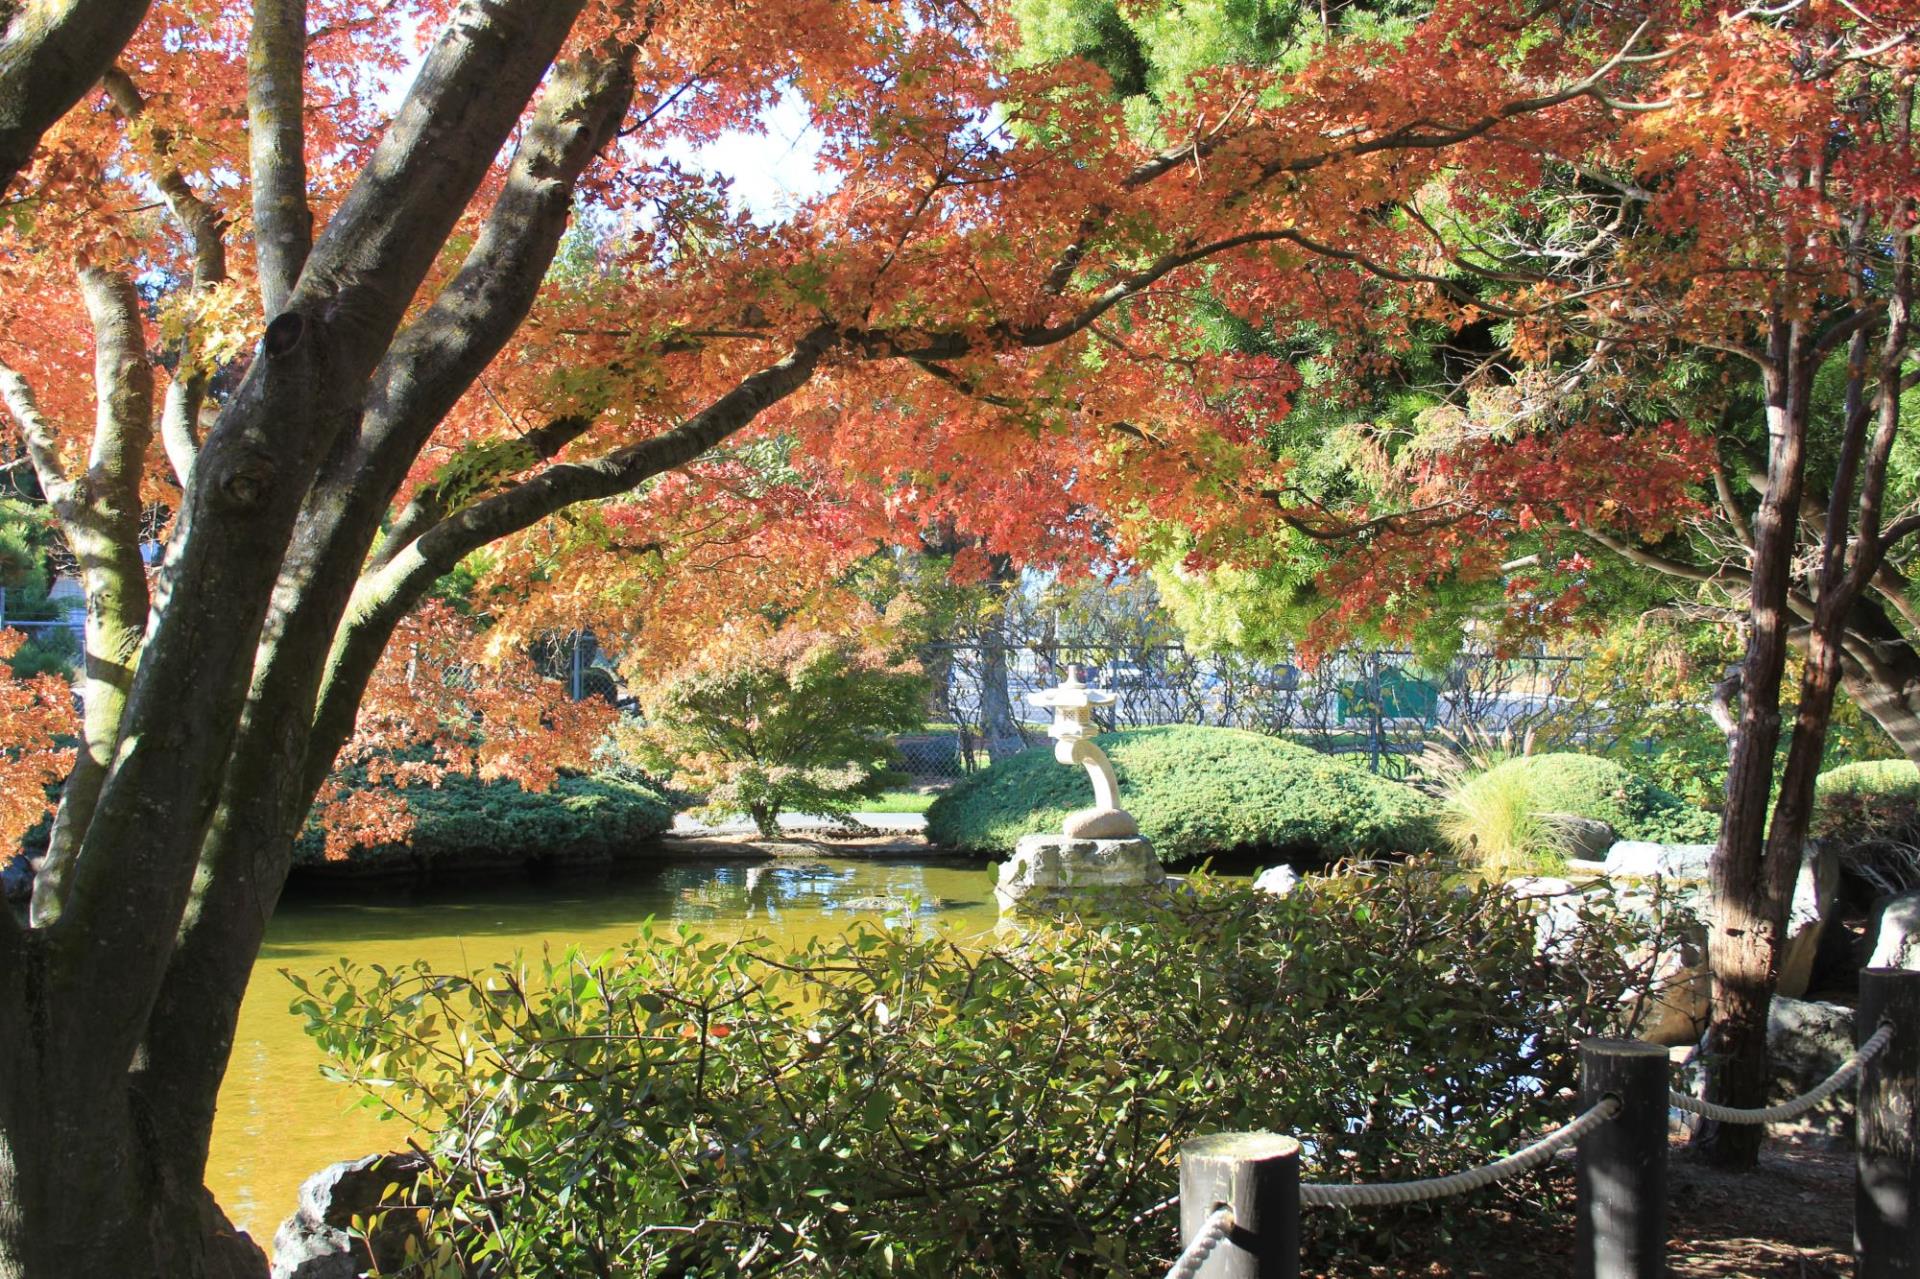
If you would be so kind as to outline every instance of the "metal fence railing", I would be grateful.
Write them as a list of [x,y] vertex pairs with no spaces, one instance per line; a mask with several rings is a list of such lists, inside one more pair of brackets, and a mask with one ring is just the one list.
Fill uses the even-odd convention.
[[908,774],[930,783],[965,776],[992,761],[1045,741],[1046,713],[1031,703],[1030,694],[1056,685],[1071,665],[1080,667],[1086,682],[1114,692],[1116,703],[1097,712],[1102,730],[1172,724],[1234,727],[1283,736],[1327,753],[1364,756],[1370,769],[1397,777],[1435,736],[1520,733],[1551,718],[1559,732],[1576,734],[1605,728],[1605,706],[1573,695],[1569,681],[1581,658],[1559,655],[1506,656],[1467,651],[1438,670],[1425,670],[1410,651],[1344,649],[1312,666],[1192,653],[1179,644],[1072,645],[941,642],[928,646],[921,659],[933,685],[929,730],[896,739]]

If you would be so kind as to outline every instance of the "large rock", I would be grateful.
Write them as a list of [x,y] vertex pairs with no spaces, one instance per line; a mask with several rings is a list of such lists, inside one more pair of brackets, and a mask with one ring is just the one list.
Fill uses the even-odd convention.
[[996,890],[1003,912],[1021,908],[1048,908],[1076,899],[1092,905],[1105,895],[1160,885],[1167,879],[1149,840],[1138,837],[1123,839],[1075,839],[1062,835],[1029,835],[1019,840],[1013,857],[999,867]]
[[1666,844],[1654,842],[1621,840],[1613,844],[1605,854],[1605,867],[1608,875],[1641,878],[1673,878],[1693,880],[1706,880],[1714,844]]
[[1920,889],[1893,897],[1885,903],[1876,920],[1867,966],[1920,970]]
[[1602,820],[1565,813],[1547,813],[1542,815],[1559,836],[1567,857],[1578,860],[1604,857],[1616,843],[1617,837],[1614,827]]
[[358,1160],[334,1164],[311,1176],[300,1188],[298,1210],[283,1223],[275,1234],[272,1279],[358,1279],[370,1269],[380,1274],[396,1272],[405,1262],[407,1240],[418,1234],[418,1221],[411,1212],[383,1215],[365,1240],[347,1232],[356,1217],[365,1218],[384,1202],[382,1195],[390,1186],[410,1191],[426,1170],[426,1160],[416,1153],[372,1155]]
[[1668,1047],[1697,1043],[1706,1028],[1711,1015],[1711,975],[1705,960],[1704,947],[1691,939],[1685,939],[1656,958],[1644,1017],[1636,1037]]
[[1822,934],[1837,909],[1840,886],[1840,873],[1838,848],[1812,844],[1806,851],[1789,911],[1786,935],[1777,963],[1778,977],[1775,993],[1797,999],[1806,994],[1809,989]]
[[1297,872],[1290,866],[1281,865],[1263,870],[1254,880],[1252,886],[1254,890],[1270,895],[1283,897],[1291,894],[1298,886],[1300,878]]
[[[1769,1008],[1767,1043],[1772,1089],[1771,1102],[1797,1097],[1832,1074],[1855,1052],[1854,1011],[1842,1005],[1775,996]],[[1853,1089],[1845,1089],[1793,1123],[1797,1127],[1836,1137],[1851,1137],[1853,1125]]]
[[[1840,884],[1838,850],[1810,844],[1804,855],[1789,912],[1786,935],[1778,961],[1778,993],[1797,998],[1808,991],[1822,934],[1837,907]],[[1615,879],[1661,879],[1679,903],[1692,907],[1704,920],[1709,915],[1708,868],[1714,846],[1620,841],[1609,850],[1605,863],[1608,876]]]

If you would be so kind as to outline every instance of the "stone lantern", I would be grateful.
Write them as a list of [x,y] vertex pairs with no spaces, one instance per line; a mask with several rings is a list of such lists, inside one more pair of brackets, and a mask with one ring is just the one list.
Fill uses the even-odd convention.
[[1003,911],[1060,905],[1064,899],[1094,897],[1163,883],[1166,877],[1148,840],[1141,836],[1135,818],[1120,805],[1117,779],[1108,756],[1093,740],[1093,708],[1113,704],[1115,694],[1085,686],[1074,668],[1059,687],[1030,695],[1030,701],[1055,713],[1047,733],[1055,740],[1054,756],[1062,765],[1083,765],[1092,781],[1094,806],[1073,812],[1066,819],[1061,833],[1026,836],[1018,842],[1014,856],[1000,867],[996,892]]

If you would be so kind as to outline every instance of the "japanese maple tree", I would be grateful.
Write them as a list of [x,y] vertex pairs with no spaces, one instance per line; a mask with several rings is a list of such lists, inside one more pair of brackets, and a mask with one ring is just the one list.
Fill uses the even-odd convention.
[[[0,1275],[194,1276],[260,1269],[202,1189],[208,1134],[238,1008],[302,820],[360,720],[392,712],[380,662],[439,580],[480,553],[554,600],[604,567],[691,555],[752,578],[728,545],[808,543],[773,573],[791,585],[874,539],[948,519],[981,553],[1071,560],[1151,517],[1222,542],[1273,517],[1247,496],[1285,483],[1256,423],[1286,398],[1287,372],[1270,359],[1205,351],[1190,298],[1200,280],[1239,306],[1316,290],[1302,263],[1336,253],[1457,163],[1478,170],[1609,134],[1608,90],[1650,31],[1545,8],[1446,1],[1405,29],[1338,42],[1307,67],[1239,65],[1197,81],[1147,138],[1130,129],[1101,69],[1080,59],[1021,62],[1012,18],[995,6],[735,0],[255,0],[73,0],[11,7],[1,47],[0,398],[84,578],[88,600],[82,731],[26,918],[0,911]],[[685,155],[787,95],[806,105],[827,187],[773,226],[736,212]],[[769,488],[727,452],[775,440],[812,484]],[[142,517],[165,514],[164,554],[151,572],[141,556]]]

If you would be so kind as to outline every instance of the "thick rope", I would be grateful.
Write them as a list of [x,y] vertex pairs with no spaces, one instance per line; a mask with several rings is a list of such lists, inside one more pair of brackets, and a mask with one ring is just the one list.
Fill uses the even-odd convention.
[[1734,1108],[1703,1100],[1676,1090],[1669,1090],[1669,1102],[1674,1107],[1715,1121],[1735,1124],[1763,1124],[1791,1119],[1812,1109],[1852,1081],[1862,1066],[1884,1049],[1891,1039],[1894,1027],[1883,1023],[1868,1040],[1844,1063],[1821,1083],[1799,1097],[1778,1105],[1757,1109]]
[[1215,1209],[1206,1219],[1192,1241],[1186,1247],[1168,1272],[1167,1279],[1192,1279],[1214,1250],[1226,1237],[1232,1228],[1234,1219],[1231,1209],[1223,1205]]
[[1401,1205],[1470,1192],[1543,1166],[1557,1151],[1579,1140],[1583,1135],[1614,1117],[1620,1110],[1619,1100],[1609,1095],[1565,1126],[1525,1148],[1492,1164],[1437,1178],[1397,1182],[1349,1185],[1301,1184],[1300,1201],[1303,1207],[1337,1206],[1358,1207]]

